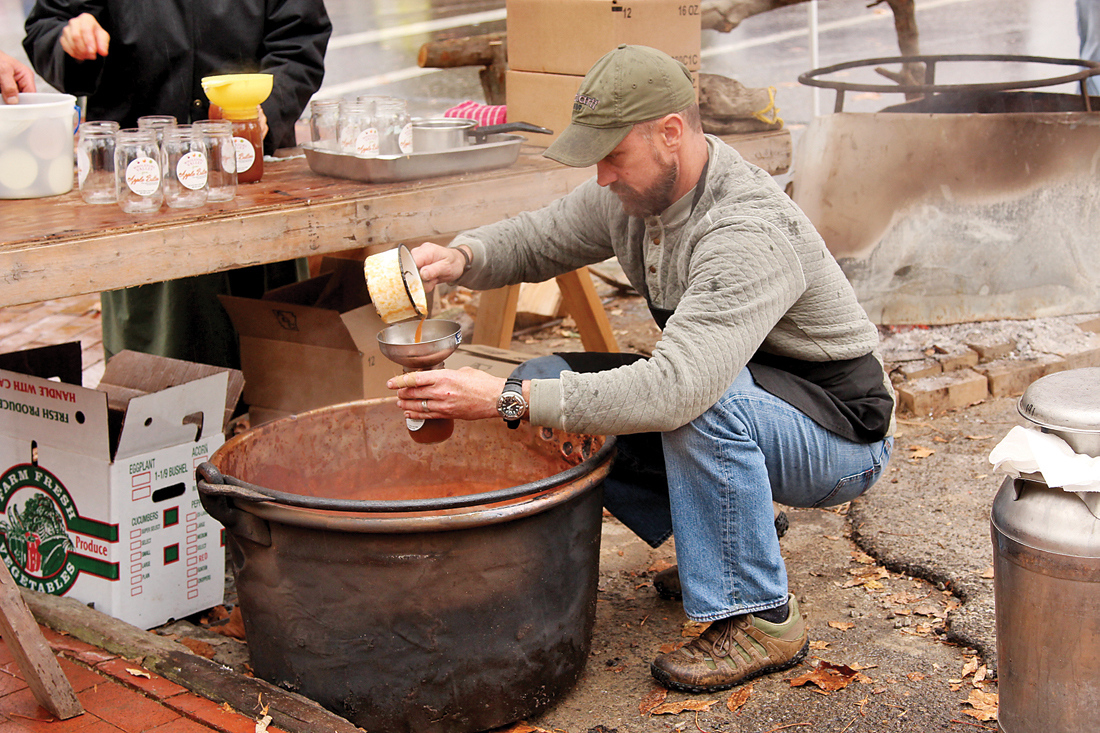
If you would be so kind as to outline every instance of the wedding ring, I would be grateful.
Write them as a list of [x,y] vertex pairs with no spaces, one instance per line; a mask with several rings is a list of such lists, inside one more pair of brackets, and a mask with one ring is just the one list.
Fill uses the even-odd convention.
[[428,405],[427,400],[422,400],[421,404],[422,410],[422,412],[428,412]]

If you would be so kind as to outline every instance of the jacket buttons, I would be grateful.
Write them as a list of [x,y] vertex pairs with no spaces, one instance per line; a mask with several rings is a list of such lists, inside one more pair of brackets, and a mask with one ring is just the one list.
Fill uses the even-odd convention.
[[655,274],[657,272],[657,268],[654,266],[650,266],[648,269],[651,274]]

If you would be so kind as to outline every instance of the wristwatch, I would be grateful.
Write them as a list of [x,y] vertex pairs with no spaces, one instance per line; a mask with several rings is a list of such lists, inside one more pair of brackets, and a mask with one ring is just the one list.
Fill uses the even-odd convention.
[[521,418],[527,411],[529,406],[522,393],[522,380],[517,378],[508,378],[497,402],[497,410],[509,428],[514,429],[518,427]]

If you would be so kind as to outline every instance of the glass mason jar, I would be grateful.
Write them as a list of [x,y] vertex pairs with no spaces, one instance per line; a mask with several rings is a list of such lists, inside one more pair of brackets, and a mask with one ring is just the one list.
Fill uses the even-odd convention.
[[117,203],[125,213],[146,213],[158,211],[163,201],[161,182],[160,151],[154,129],[131,129],[122,129],[116,134],[115,155],[115,182]]
[[338,128],[340,100],[336,99],[325,99],[310,101],[310,118],[311,140],[315,147],[335,150],[339,148],[337,136]]
[[77,170],[79,190],[84,201],[91,204],[112,204],[116,202],[114,157],[115,145],[115,136],[119,128],[119,123],[111,121],[86,121],[79,125],[76,153]]
[[413,153],[411,119],[407,110],[407,104],[405,100],[393,98],[387,98],[376,102],[378,125],[381,134],[380,149],[382,155],[401,155]]
[[231,201],[235,196],[237,182],[236,175],[236,151],[233,139],[232,123],[227,120],[202,120],[193,122],[192,128],[200,137],[206,148],[208,170],[207,177],[207,202]]
[[338,130],[339,148],[341,152],[366,157],[378,157],[380,150],[380,130],[369,104],[346,101],[340,103]]
[[188,125],[162,128],[163,139],[161,149],[161,168],[163,193],[165,202],[169,207],[181,209],[194,208],[206,203],[208,192],[207,188],[208,174],[207,150],[199,132]]
[[177,125],[177,121],[175,117],[168,115],[151,115],[138,118],[137,123],[139,129],[147,129],[154,130],[156,134],[156,140],[158,145],[162,144],[162,130],[166,127],[173,127]]

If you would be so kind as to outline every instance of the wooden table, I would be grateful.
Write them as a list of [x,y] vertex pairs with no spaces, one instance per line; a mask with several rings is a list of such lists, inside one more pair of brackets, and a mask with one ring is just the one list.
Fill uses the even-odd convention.
[[[235,201],[186,210],[163,208],[153,214],[129,215],[112,205],[86,205],[76,191],[58,197],[0,202],[0,306],[30,303],[313,255],[448,239],[458,232],[542,206],[563,195],[594,174],[594,169],[570,169],[540,156],[541,149],[525,146],[516,165],[488,172],[389,184],[369,184],[314,175],[302,157],[267,164],[262,182],[239,186]],[[577,321],[586,349],[616,350],[608,322],[587,273],[577,272],[559,278],[566,306]],[[790,163],[790,135],[785,131],[727,138],[749,160],[774,173],[784,172]],[[517,288],[489,295],[487,301],[506,305],[481,308],[474,342],[506,347],[510,342]]]

